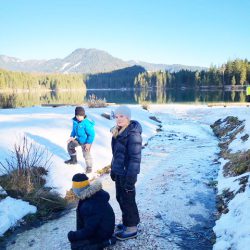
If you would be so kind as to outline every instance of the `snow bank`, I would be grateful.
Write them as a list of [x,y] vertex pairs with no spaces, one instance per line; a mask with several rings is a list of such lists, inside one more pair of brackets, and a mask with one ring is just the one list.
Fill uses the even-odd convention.
[[22,218],[26,215],[30,213],[36,213],[37,210],[36,207],[31,205],[27,202],[9,197],[4,198],[0,203],[0,236],[2,236],[8,229],[12,227]]
[[0,195],[7,195],[6,191],[0,186]]
[[216,223],[214,229],[217,239],[213,249],[216,250],[234,249],[241,250],[248,250],[250,245],[250,232],[249,228],[250,216],[250,188],[248,185],[244,193],[238,193],[234,198],[228,205],[229,212],[226,214],[222,214],[220,218]]
[[[4,163],[6,158],[10,157],[10,152],[13,148],[14,144],[19,142],[22,137],[26,136],[28,140],[33,142],[45,148],[52,156],[52,164],[46,177],[46,185],[52,188],[64,197],[66,193],[71,187],[72,183],[71,179],[73,175],[80,172],[85,172],[85,162],[82,155],[81,149],[77,147],[78,160],[79,164],[73,166],[64,164],[64,160],[68,159],[67,146],[66,142],[70,135],[72,127],[72,119],[74,115],[75,107],[69,106],[55,108],[47,107],[36,107],[12,109],[0,109],[0,132],[1,136],[0,147],[0,162]],[[101,116],[102,113],[109,113],[117,107],[115,106],[104,108],[92,108],[84,107],[87,115],[91,119],[95,121],[95,126],[96,136],[91,151],[94,163],[93,172],[110,164],[112,156],[111,149],[111,137],[110,128],[115,125],[115,120],[109,120]],[[3,234],[8,228],[12,226],[20,219],[28,213],[35,212],[35,207],[30,206],[25,202],[8,197],[0,203],[0,234]],[[142,108],[138,105],[128,105],[132,110],[132,119],[136,119],[141,123],[143,130],[143,143],[147,142],[148,138],[155,134],[158,123],[149,118],[150,113]]]
[[241,186],[239,182],[242,177],[249,177],[250,173],[245,173],[241,175],[233,177],[223,177],[223,166],[228,162],[221,158],[221,165],[217,180],[218,180],[218,194],[222,194],[224,190],[228,190],[234,193],[235,197],[228,203],[228,213],[222,214],[220,218],[216,221],[216,225],[213,229],[216,235],[216,242],[213,249],[216,250],[224,250],[228,249],[237,250],[248,250],[250,243],[250,233],[249,229],[250,215],[250,191],[249,180],[244,193],[238,193]]
[[[77,148],[78,160],[79,164],[75,166],[63,164],[65,160],[68,159],[67,146],[66,142],[70,135],[72,127],[72,119],[75,107],[65,107],[56,108],[44,107],[35,107],[19,109],[0,110],[0,118],[1,122],[0,129],[1,136],[0,153],[0,161],[3,161],[9,154],[9,152],[22,136],[26,135],[28,139],[46,148],[53,156],[52,160],[53,166],[49,169],[49,173],[47,177],[47,186],[53,187],[57,192],[64,196],[71,187],[71,178],[76,172],[85,172],[85,164],[80,147]],[[87,115],[91,119],[95,121],[95,126],[96,136],[91,151],[94,163],[93,168],[94,172],[110,164],[112,156],[110,144],[111,138],[110,128],[115,125],[115,121],[106,119],[100,115],[103,113],[110,113],[116,106],[104,108],[92,108],[84,107]],[[143,130],[143,143],[146,143],[147,139],[156,133],[157,123],[149,118],[150,113],[142,108],[138,105],[128,105],[132,110],[132,119],[136,119],[141,123]]]
[[[229,202],[228,206],[229,212],[226,214],[222,214],[220,218],[216,222],[214,229],[216,236],[216,242],[213,248],[215,250],[248,250],[250,245],[250,232],[249,228],[250,216],[250,183],[249,185],[250,176],[246,185],[245,193],[237,193],[240,187],[239,180],[242,177],[250,175],[250,173],[246,173],[236,177],[223,177],[223,167],[228,161],[224,159],[220,159],[221,162],[217,180],[218,182],[218,194],[222,194],[224,190],[228,190],[237,195]],[[245,127],[243,131],[237,134],[235,140],[230,143],[229,148],[231,153],[248,151],[250,148],[250,138],[244,142],[241,137],[247,134],[250,135],[250,107],[209,107],[198,105],[194,105],[190,106],[186,105],[173,105],[163,106],[156,105],[150,109],[156,112],[160,108],[162,112],[169,113],[181,114],[182,119],[190,119],[204,122],[211,125],[218,119],[224,119],[228,116],[236,116],[240,120],[244,120]]]

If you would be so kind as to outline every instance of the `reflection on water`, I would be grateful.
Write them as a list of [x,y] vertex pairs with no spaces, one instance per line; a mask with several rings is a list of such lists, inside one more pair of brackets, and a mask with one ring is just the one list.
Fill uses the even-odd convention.
[[246,94],[244,90],[240,91],[224,91],[220,90],[216,91],[210,91],[206,90],[200,91],[192,89],[187,89],[183,90],[179,89],[164,90],[160,89],[154,90],[151,89],[147,90],[87,90],[87,96],[91,94],[95,94],[98,98],[106,98],[107,102],[122,103],[140,103],[144,102],[159,103],[196,103],[219,102],[246,102]]
[[0,93],[0,108],[6,108],[25,107],[44,104],[71,104],[75,105],[83,103],[89,95],[94,94],[99,98],[105,98],[108,103],[126,103],[133,104],[145,102],[158,103],[197,103],[220,102],[246,102],[246,94],[244,90],[240,91],[224,91],[220,90],[216,91],[200,91],[192,89],[179,90],[181,89],[173,90],[160,90],[162,89],[154,90],[150,89],[148,90],[88,90],[87,93],[82,90],[77,91],[51,92],[46,92],[38,93],[40,92],[17,93]]
[[79,104],[83,103],[84,98],[86,95],[86,91],[82,90],[78,91],[49,92],[36,92],[14,93],[0,93],[0,107],[3,108],[27,107],[45,104]]

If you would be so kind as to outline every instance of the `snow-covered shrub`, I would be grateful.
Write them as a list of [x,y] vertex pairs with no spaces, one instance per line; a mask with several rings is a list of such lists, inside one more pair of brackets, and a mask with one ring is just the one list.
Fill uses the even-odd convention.
[[5,162],[0,162],[0,169],[2,173],[0,177],[0,186],[2,186],[9,196],[27,201],[38,208],[38,214],[42,217],[49,214],[53,211],[56,211],[64,209],[66,205],[66,201],[58,194],[50,191],[52,189],[45,187],[46,181],[45,177],[51,164],[51,156],[45,148],[28,141],[24,135],[20,143],[14,145],[14,149],[11,153],[10,157],[5,159]]
[[143,109],[148,110],[149,110],[149,103],[147,102],[143,102],[141,105]]
[[95,108],[106,107],[107,105],[106,99],[105,98],[101,99],[102,98],[98,99],[93,93],[92,95],[90,95],[87,101],[88,107],[91,108]]
[[1,171],[4,175],[2,177],[2,183],[4,178],[9,181],[4,186],[6,191],[16,192],[22,195],[28,194],[38,187],[45,185],[45,180],[43,176],[46,174],[51,163],[50,162],[51,157],[48,153],[45,148],[39,146],[27,140],[26,136],[24,136],[19,143],[14,145],[14,149],[11,153],[10,157],[5,159],[5,162],[0,162],[1,167]]

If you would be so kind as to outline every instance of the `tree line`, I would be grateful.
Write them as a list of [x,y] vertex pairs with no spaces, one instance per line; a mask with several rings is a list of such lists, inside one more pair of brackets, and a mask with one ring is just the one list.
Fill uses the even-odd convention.
[[241,86],[242,87],[250,83],[250,62],[247,60],[236,59],[228,62],[219,67],[212,66],[207,70],[196,71],[186,70],[181,70],[177,72],[162,71],[152,72],[147,71],[142,67],[137,65],[130,67],[106,73],[92,74],[85,75],[79,74],[35,74],[2,70],[0,68],[0,89],[48,89],[52,90],[65,89],[77,89],[84,88],[86,91],[86,87],[89,89],[93,88],[102,89],[138,88],[142,89],[155,88],[160,90],[166,88],[179,88],[183,87],[192,88],[222,88],[226,86],[235,87]]
[[111,89],[130,88],[134,88],[134,81],[136,77],[140,74],[142,74],[147,71],[143,68],[143,67],[135,65],[133,66],[117,70],[111,72],[95,74],[91,74],[87,75],[86,80],[87,89]]
[[19,89],[33,89],[40,90],[47,89],[51,90],[66,89],[86,89],[85,81],[85,77],[81,74],[45,74],[17,72],[9,71],[0,69],[0,89],[8,89],[12,90]]
[[221,66],[220,67],[212,66],[207,70],[196,71],[186,70],[180,70],[180,71],[171,73],[167,71],[149,72],[145,72],[141,73],[135,78],[134,83],[135,88],[168,88],[189,87],[194,88],[211,87],[222,88],[226,86],[236,87],[237,86],[244,86],[250,83],[250,62],[246,59],[244,60],[238,59],[231,61],[229,61]]

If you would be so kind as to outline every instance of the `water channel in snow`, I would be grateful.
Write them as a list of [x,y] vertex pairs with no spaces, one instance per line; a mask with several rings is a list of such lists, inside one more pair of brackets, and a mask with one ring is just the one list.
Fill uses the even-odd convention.
[[[201,250],[212,249],[212,230],[215,218],[215,190],[209,185],[216,176],[218,167],[216,160],[218,151],[216,139],[209,125],[194,117],[190,118],[183,113],[176,114],[156,113],[157,118],[162,121],[162,130],[149,140],[143,151],[141,170],[137,184],[137,201],[141,219],[139,227],[139,236],[135,239],[117,243],[112,249],[139,249],[143,250],[152,249],[184,249]],[[75,208],[59,219],[48,222],[39,227],[12,236],[6,247],[9,250],[33,249],[50,250],[71,249],[67,240],[67,232],[75,229]],[[104,188],[110,193],[111,198],[110,202],[116,212],[116,221],[120,222],[121,215],[115,198],[114,185],[108,175],[102,178]]]

